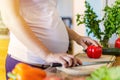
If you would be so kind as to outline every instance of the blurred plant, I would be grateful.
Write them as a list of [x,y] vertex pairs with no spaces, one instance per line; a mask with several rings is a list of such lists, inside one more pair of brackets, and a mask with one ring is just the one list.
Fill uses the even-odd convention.
[[[111,6],[111,7],[107,5],[105,6],[104,10],[105,14],[103,18],[101,20],[96,18],[98,18],[98,17],[91,6],[90,5],[86,0],[85,3],[86,10],[85,11],[85,15],[77,14],[77,20],[76,18],[77,25],[84,24],[85,24],[86,28],[87,26],[86,30],[88,34],[89,37],[91,33],[92,35],[93,33],[94,37],[95,37],[99,40],[103,47],[108,47],[108,42],[112,35],[115,33],[119,35],[120,33],[120,0],[116,0],[114,4],[114,5]],[[101,30],[100,26],[99,26],[102,21],[104,24],[104,31]]]
[[111,7],[107,5],[106,6],[104,9],[105,14],[103,18],[104,24],[104,29],[105,27],[104,32],[104,36],[103,41],[108,40],[109,40],[110,37],[111,39],[112,34],[116,33],[116,34],[120,35],[120,0],[116,0],[114,4],[114,5],[111,6]]

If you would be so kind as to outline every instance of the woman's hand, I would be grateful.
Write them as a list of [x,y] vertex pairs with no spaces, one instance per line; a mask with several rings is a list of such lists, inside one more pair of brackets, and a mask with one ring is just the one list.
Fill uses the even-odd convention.
[[69,38],[70,39],[75,41],[85,49],[88,49],[86,48],[90,45],[100,46],[97,41],[93,40],[90,38],[89,37],[81,36],[71,29],[70,30],[67,26],[66,28],[68,32]]
[[69,55],[66,53],[54,53],[56,54],[52,53],[54,54],[49,54],[46,59],[47,62],[52,63],[60,63],[64,66],[62,67],[72,67],[77,65],[81,65],[82,63],[79,59],[74,57],[73,55]]
[[81,45],[84,49],[88,49],[86,48],[90,45],[100,46],[100,44],[96,41],[90,38],[91,37],[79,36],[76,41],[77,43]]

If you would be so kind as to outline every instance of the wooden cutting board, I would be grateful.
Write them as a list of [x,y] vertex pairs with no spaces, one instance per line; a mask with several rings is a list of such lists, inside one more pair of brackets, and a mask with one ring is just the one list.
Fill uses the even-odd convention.
[[[103,64],[94,65],[86,66],[81,66],[69,68],[58,67],[57,69],[61,71],[67,73],[65,74],[74,75],[88,75],[94,71],[95,70],[102,66],[106,66],[109,67],[114,63],[107,63]],[[84,53],[80,53],[75,56],[78,58],[83,62],[90,62],[103,61],[113,61],[117,58],[115,56],[111,55],[102,55],[101,58],[97,59],[88,58],[88,56]]]
[[[103,55],[98,59],[89,58],[85,53],[81,53],[80,55],[80,53],[75,56],[78,58],[83,62],[91,62],[104,61],[113,61],[117,58],[113,55]],[[109,65],[107,62],[106,64],[102,64],[103,65],[108,66],[106,67],[110,67],[113,63],[109,63]],[[100,63],[100,67],[101,65]],[[93,66],[94,66],[94,65],[93,64]]]

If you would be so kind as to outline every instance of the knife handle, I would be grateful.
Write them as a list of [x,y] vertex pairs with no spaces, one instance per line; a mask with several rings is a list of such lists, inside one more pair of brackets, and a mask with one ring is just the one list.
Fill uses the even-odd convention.
[[52,63],[51,67],[61,67],[63,65],[60,63]]

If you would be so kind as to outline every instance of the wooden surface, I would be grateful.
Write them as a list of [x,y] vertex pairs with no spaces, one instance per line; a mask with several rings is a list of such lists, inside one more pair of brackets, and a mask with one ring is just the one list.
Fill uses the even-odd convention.
[[[60,77],[61,78],[63,79],[61,80],[85,80],[86,76],[87,77],[91,75],[86,75],[76,76],[67,74],[64,72],[57,70],[53,70],[53,72],[50,71],[50,73],[48,69],[48,71],[48,76],[52,76],[51,75]],[[120,66],[120,56],[116,56],[115,62],[113,63],[111,67],[114,66]]]
[[116,56],[116,59],[113,65],[111,66],[120,66],[120,56]]

